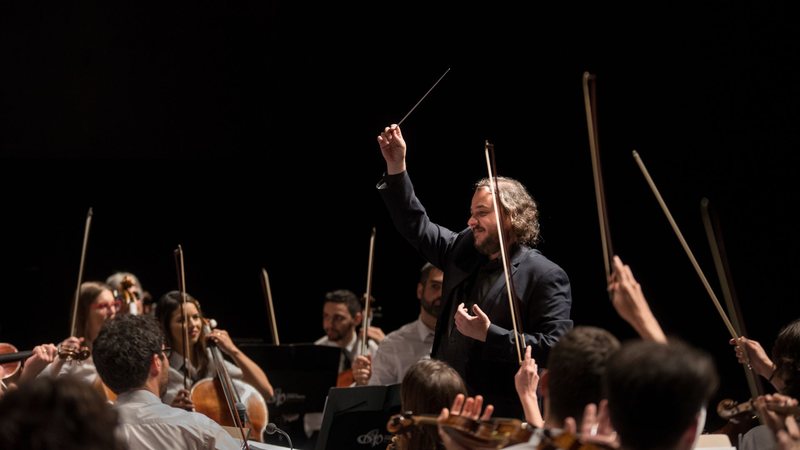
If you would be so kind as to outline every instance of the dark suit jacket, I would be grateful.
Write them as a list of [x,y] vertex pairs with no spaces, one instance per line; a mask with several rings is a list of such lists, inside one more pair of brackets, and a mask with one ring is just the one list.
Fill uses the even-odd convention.
[[[443,359],[458,369],[467,384],[471,394],[481,394],[496,406],[496,414],[513,416],[522,411],[514,386],[514,375],[519,367],[504,276],[500,276],[479,304],[491,321],[486,342],[480,342],[461,336],[453,324],[453,317],[445,317],[461,299],[456,298],[460,288],[488,259],[474,248],[474,236],[469,228],[457,233],[431,222],[424,208],[416,196],[408,174],[404,173],[386,177],[378,184],[379,191],[399,232],[416,248],[425,259],[443,271],[443,314],[437,324],[432,354],[435,358],[457,339],[469,340],[463,359],[453,362],[453,354]],[[539,366],[545,367],[549,351],[562,335],[572,328],[570,283],[565,271],[542,255],[538,250],[519,245],[511,257],[512,282],[519,301],[520,320],[526,344],[532,346],[532,355]]]

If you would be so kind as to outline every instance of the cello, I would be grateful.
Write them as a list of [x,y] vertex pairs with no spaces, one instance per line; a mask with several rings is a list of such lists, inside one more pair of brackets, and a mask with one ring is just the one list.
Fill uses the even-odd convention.
[[[216,344],[219,339],[220,331],[211,332],[211,324],[199,315],[199,304],[195,301],[191,302],[197,309],[198,316],[203,320],[198,343],[207,342],[214,364],[216,372],[214,377],[199,380],[191,386],[190,397],[196,411],[204,414],[221,425],[236,427],[244,448],[249,450],[248,437],[249,430],[254,430],[253,440],[262,441],[267,422],[267,414],[266,403],[260,393],[247,383],[233,380],[227,370],[222,352]],[[188,372],[190,348],[194,345],[189,338],[187,306],[190,302],[186,291],[182,248],[179,245],[175,252],[175,260],[177,269],[180,299],[177,306],[182,317],[181,324],[181,352],[183,356],[183,388],[189,388]]]
[[[236,427],[240,429],[249,425],[255,434],[252,439],[261,442],[268,422],[268,413],[266,402],[261,394],[252,386],[247,383],[232,379],[225,366],[224,358],[220,349],[213,341],[209,339],[209,344],[216,371],[216,376],[212,378],[205,378],[198,381],[192,386],[190,395],[197,411],[202,413],[221,425]],[[209,322],[204,323],[203,332],[204,336],[212,336],[212,330]]]

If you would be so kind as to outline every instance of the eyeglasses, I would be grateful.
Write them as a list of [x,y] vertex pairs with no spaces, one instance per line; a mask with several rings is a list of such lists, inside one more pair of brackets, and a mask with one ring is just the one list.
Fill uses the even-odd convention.
[[103,309],[110,310],[113,308],[114,310],[118,310],[121,308],[121,304],[123,304],[119,301],[115,301],[113,302],[106,302],[102,303],[94,304],[91,306],[95,309]]
[[172,348],[167,346],[165,346],[161,351],[166,357],[168,360],[171,356],[172,352]]

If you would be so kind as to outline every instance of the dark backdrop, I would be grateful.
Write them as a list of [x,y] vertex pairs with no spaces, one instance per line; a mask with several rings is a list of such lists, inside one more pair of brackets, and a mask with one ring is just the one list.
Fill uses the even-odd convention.
[[465,10],[463,4],[362,6],[355,3],[241,2],[64,2],[46,6],[19,1],[0,4],[0,188],[2,275],[6,287],[0,337],[23,348],[66,337],[86,211],[95,208],[84,279],[103,279],[115,269],[131,270],[156,297],[176,286],[172,250],[181,243],[186,251],[187,287],[221,325],[237,337],[269,340],[259,268],[270,270],[281,342],[308,342],[321,336],[321,297],[336,287],[364,291],[370,228],[378,227],[373,291],[385,314],[376,323],[389,331],[416,317],[415,280],[422,261],[395,232],[373,187],[385,168],[374,138],[384,126],[400,119],[448,66],[453,69],[402,126],[409,145],[408,169],[433,220],[457,230],[466,225],[473,182],[484,175],[483,141],[495,143],[499,173],[521,179],[541,204],[544,253],[566,269],[572,280],[575,323],[605,326],[623,339],[634,336],[607,302],[580,80],[585,69],[598,75],[600,141],[614,249],[631,265],[665,330],[713,353],[723,378],[720,396],[743,398],[746,383],[727,343],[729,335],[630,155],[637,148],[715,289],[719,289],[700,220],[699,199],[709,197],[720,215],[736,288],[751,336],[769,348],[780,327],[799,315],[796,290],[798,237],[791,215],[797,202],[798,99],[796,13],[781,3],[679,2],[655,11],[627,4],[532,4],[521,10],[496,6]]

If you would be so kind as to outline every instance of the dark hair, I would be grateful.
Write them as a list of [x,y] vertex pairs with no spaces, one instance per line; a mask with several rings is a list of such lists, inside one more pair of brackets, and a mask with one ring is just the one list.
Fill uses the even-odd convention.
[[419,283],[423,285],[424,286],[430,276],[431,271],[434,269],[438,269],[437,267],[430,263],[425,263],[422,267],[420,271],[420,278]]
[[88,281],[81,284],[78,301],[78,305],[76,319],[76,337],[82,337],[86,338],[88,347],[92,345],[88,340],[88,318],[91,306],[100,294],[105,290],[111,291],[110,286],[100,282]]
[[93,347],[92,355],[98,374],[105,384],[117,395],[143,386],[147,380],[153,355],[161,355],[164,339],[160,328],[153,318],[149,316],[143,316],[123,315],[106,322],[101,329]]
[[[159,300],[156,307],[156,318],[161,327],[165,337],[165,344],[179,352],[183,353],[183,342],[173,342],[170,325],[172,315],[176,310],[180,311],[180,307],[182,303],[180,291],[170,291],[162,296]],[[201,337],[197,343],[189,350],[190,355],[185,355],[195,362],[194,365],[198,369],[197,373],[202,375],[206,373],[209,363],[209,359],[206,350],[206,342],[204,338],[204,333],[201,329]],[[203,316],[202,310],[199,301],[186,292],[186,301],[194,304],[202,320]]]
[[0,399],[0,448],[6,449],[37,450],[119,450],[127,447],[115,435],[118,424],[118,415],[104,398],[88,384],[70,375],[58,377],[39,377],[8,392]]
[[362,304],[358,297],[350,290],[341,289],[325,293],[324,303],[332,302],[333,303],[345,304],[351,316],[355,317],[355,315],[361,312],[363,308]]
[[[499,201],[508,216],[516,242],[533,247],[540,241],[540,230],[538,206],[523,184],[512,178],[499,176],[497,180],[500,192]],[[475,186],[476,190],[480,188],[492,189],[489,178],[485,178],[478,181]]]
[[[450,407],[457,394],[467,394],[465,383],[457,372],[445,362],[431,359],[423,359],[411,366],[404,376],[401,386],[401,407],[403,411],[410,411],[416,414],[437,414],[445,407]],[[406,449],[428,449],[441,448],[436,427],[415,428],[406,435]]]
[[603,397],[603,379],[610,356],[620,348],[620,343],[613,335],[604,329],[586,326],[578,326],[562,336],[552,349],[548,361],[548,415],[561,422],[568,417],[572,417],[579,421],[588,402],[598,404]]
[[716,390],[718,383],[718,378],[713,362],[707,354],[678,341],[672,341],[668,344],[646,341],[633,341],[623,345],[619,351],[610,358],[606,373],[605,385],[612,424],[619,434],[623,448],[634,450],[648,449],[652,450],[669,449],[674,447]]
[[783,328],[780,332],[772,348],[772,358],[775,365],[775,375],[784,381],[784,386],[781,393],[794,398],[800,398],[800,320],[795,320]]

